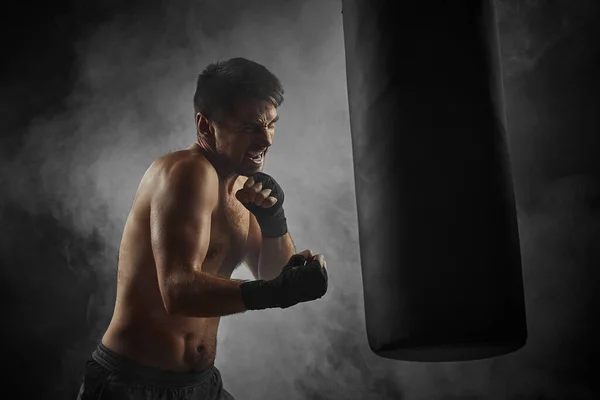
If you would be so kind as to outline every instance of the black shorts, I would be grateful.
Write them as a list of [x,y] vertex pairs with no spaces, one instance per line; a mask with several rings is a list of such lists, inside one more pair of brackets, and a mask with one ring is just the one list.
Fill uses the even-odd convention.
[[168,399],[211,400],[235,400],[223,387],[221,376],[217,368],[213,365],[201,372],[183,373],[162,370],[141,365],[129,359],[118,355],[100,344],[86,363],[83,383],[78,394],[77,400],[114,400],[127,399],[164,400]]

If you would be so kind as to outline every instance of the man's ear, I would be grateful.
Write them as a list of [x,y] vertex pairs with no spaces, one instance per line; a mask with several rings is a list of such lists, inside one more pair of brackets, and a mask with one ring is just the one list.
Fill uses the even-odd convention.
[[209,138],[214,136],[214,127],[212,123],[202,114],[198,112],[195,117],[196,127],[197,132],[198,136],[205,138]]

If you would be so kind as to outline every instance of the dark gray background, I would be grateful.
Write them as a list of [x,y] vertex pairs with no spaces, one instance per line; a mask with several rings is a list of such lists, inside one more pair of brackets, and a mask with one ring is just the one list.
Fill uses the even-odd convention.
[[[506,96],[509,147],[517,201],[530,339],[524,349],[492,360],[461,363],[409,363],[382,359],[370,354],[365,337],[344,58],[341,2],[337,0],[283,1],[234,1],[122,2],[106,1],[52,3],[52,7],[23,4],[26,9],[5,9],[2,48],[0,202],[1,305],[5,322],[2,329],[4,385],[20,387],[18,398],[73,399],[85,359],[96,345],[108,323],[114,300],[117,247],[140,176],[156,156],[189,145],[194,137],[192,100],[196,75],[208,62],[240,55],[263,63],[282,79],[287,92],[275,141],[265,168],[286,190],[286,209],[296,247],[326,254],[333,279],[326,299],[287,310],[255,312],[224,318],[219,332],[217,362],[228,390],[241,399],[594,399],[600,392],[593,369],[598,354],[597,327],[600,247],[598,129],[598,3],[594,1],[499,0],[498,6]],[[248,278],[250,274],[238,269],[233,277]]]

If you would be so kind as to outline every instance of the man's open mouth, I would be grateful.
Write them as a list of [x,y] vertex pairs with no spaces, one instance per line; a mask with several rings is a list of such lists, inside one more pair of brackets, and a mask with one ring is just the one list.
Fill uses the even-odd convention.
[[246,153],[246,156],[256,163],[258,163],[262,162],[264,155],[264,150],[260,150],[258,151],[250,151]]

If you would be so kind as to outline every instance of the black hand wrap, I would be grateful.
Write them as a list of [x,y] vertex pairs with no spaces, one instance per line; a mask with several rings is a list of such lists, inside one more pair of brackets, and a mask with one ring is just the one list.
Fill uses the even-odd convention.
[[278,200],[271,208],[265,208],[258,206],[253,203],[243,203],[246,208],[256,217],[262,232],[262,236],[267,237],[280,237],[286,234],[288,231],[286,219],[283,208],[284,196],[284,192],[277,182],[270,176],[259,171],[252,176],[255,182],[262,182],[262,189],[271,189],[270,196],[274,197]]
[[320,298],[326,293],[328,285],[328,277],[326,269],[316,260],[307,263],[306,259],[300,255],[294,255],[288,262],[279,276],[271,280],[258,280],[245,282],[240,285],[242,293],[242,299],[247,310],[256,310],[270,308],[287,308],[302,302],[310,301]]

